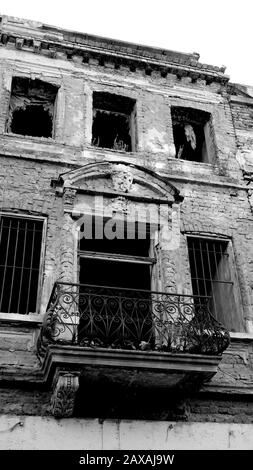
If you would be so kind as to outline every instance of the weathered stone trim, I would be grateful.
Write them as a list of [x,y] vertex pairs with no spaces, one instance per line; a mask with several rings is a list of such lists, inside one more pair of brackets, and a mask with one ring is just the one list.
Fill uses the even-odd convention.
[[98,37],[85,34],[75,33],[71,33],[62,29],[54,28],[38,23],[21,20],[16,19],[14,24],[12,17],[2,16],[1,35],[0,39],[2,46],[16,48],[16,49],[43,55],[51,58],[58,57],[62,59],[69,60],[79,64],[85,64],[89,63],[96,66],[100,66],[117,69],[121,67],[127,66],[132,73],[141,69],[148,75],[158,71],[162,77],[166,77],[168,73],[175,74],[179,79],[189,76],[193,82],[199,79],[208,83],[216,81],[224,85],[228,82],[229,78],[225,73],[225,66],[217,67],[207,64],[202,64],[198,62],[200,55],[196,53],[188,54],[144,46],[140,48],[136,45],[125,42]]
[[231,239],[232,235],[232,230],[226,228],[222,226],[212,225],[213,226],[202,224],[201,226],[201,230],[199,230],[199,226],[197,223],[196,225],[183,222],[183,226],[182,233],[187,236],[187,235],[191,236],[215,238],[216,239],[220,238],[226,241],[227,240]]
[[15,322],[15,324],[18,323],[16,322],[24,324],[24,326],[29,326],[30,324],[34,325],[35,324],[39,325],[42,323],[43,319],[44,316],[40,314],[31,314],[27,315],[15,313],[0,313],[0,322],[6,322],[11,323]]
[[51,402],[52,412],[53,416],[57,418],[61,418],[72,417],[74,408],[75,402],[76,393],[79,387],[79,372],[72,372],[64,371],[57,369],[53,385],[54,389]]
[[230,337],[232,341],[232,342],[238,340],[253,341],[253,333],[244,333],[230,332]]

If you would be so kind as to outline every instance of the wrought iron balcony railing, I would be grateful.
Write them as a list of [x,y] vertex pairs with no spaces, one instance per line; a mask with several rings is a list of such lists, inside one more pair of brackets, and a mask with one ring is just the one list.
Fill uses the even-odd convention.
[[212,315],[210,310],[211,298],[205,297],[117,288],[88,285],[69,284],[56,282],[48,306],[45,322],[41,332],[40,344],[44,346],[49,343],[68,344],[89,347],[95,347],[149,351],[160,351],[180,353],[219,355],[229,346],[229,335],[227,331]]

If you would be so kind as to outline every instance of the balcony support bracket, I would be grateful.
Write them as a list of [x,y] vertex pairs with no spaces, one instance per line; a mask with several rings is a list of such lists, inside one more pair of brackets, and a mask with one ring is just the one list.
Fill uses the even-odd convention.
[[57,368],[54,379],[53,386],[53,393],[51,401],[52,413],[55,418],[63,418],[72,417],[73,415],[76,394],[79,387],[79,377],[80,373],[76,371],[71,372]]

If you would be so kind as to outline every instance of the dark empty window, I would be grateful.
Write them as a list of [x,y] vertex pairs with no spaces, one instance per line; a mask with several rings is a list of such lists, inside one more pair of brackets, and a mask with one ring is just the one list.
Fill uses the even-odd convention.
[[150,263],[149,256],[150,242],[149,233],[146,233],[146,239],[138,239],[138,234],[136,230],[136,238],[128,240],[126,232],[124,239],[115,238],[111,240],[106,238],[101,239],[89,238],[91,239],[83,238],[80,241],[80,280],[82,284],[93,284],[105,286],[139,289],[150,289]]
[[136,136],[135,128],[136,124],[135,113],[135,100],[126,97],[104,92],[93,92],[93,115],[92,138],[92,143],[94,146],[126,151],[135,151],[135,134]]
[[10,101],[9,114],[7,124],[7,131],[16,134],[41,137],[52,137],[53,133],[53,125],[55,101],[58,88],[53,85],[37,79],[33,80],[28,78],[14,77],[12,83],[12,88]]
[[36,312],[37,294],[38,288],[40,264],[43,221],[27,218],[0,216],[0,312],[27,314],[30,312]]
[[193,295],[195,295],[198,302],[205,302],[205,298],[207,298],[210,310],[214,317],[218,320],[231,331],[243,331],[243,327],[240,308],[240,302],[232,250],[229,240],[220,240],[188,237],[188,247],[191,276]]
[[211,162],[215,155],[214,133],[211,121],[211,117],[209,113],[191,108],[173,107],[171,109],[174,142],[176,149],[176,158],[192,161],[205,162]]
[[151,282],[151,268],[153,261],[149,256],[150,236],[147,232],[146,239],[116,239],[111,240],[105,239],[80,239],[80,294],[79,309],[81,313],[79,328],[79,338],[86,344],[93,340],[98,345],[110,345],[138,349],[141,341],[153,341],[152,316],[152,307],[150,294]]

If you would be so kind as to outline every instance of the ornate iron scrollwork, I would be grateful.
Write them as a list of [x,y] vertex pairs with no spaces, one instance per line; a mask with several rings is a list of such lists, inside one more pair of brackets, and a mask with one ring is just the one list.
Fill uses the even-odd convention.
[[49,303],[46,318],[40,335],[40,354],[43,355],[43,351],[48,343],[73,344],[86,347],[97,347],[148,351],[152,350],[176,353],[183,353],[219,355],[228,347],[230,340],[228,332],[213,316],[210,310],[211,299],[207,297],[144,291],[97,286],[60,283],[56,283]]

